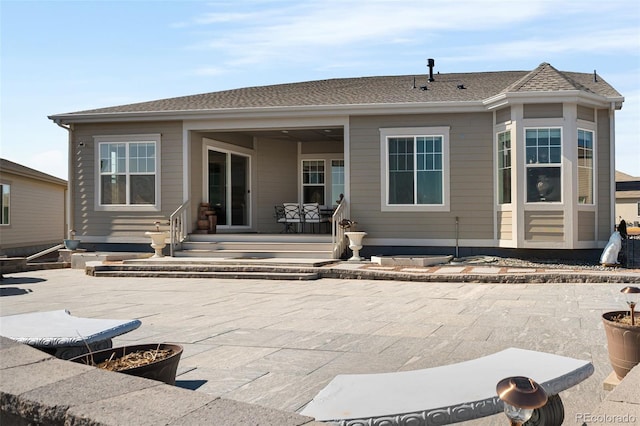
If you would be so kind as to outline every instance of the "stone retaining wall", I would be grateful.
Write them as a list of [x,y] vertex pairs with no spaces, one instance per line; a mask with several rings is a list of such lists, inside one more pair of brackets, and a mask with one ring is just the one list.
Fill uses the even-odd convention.
[[111,372],[88,366],[58,359],[38,350],[0,336],[0,422],[4,425],[196,425],[256,425],[277,426],[322,425],[311,418],[292,413],[226,399],[169,385],[152,380]]
[[8,257],[6,258],[0,258],[0,273],[4,274],[9,273],[13,273],[26,271],[26,267],[27,263],[26,258],[22,257]]

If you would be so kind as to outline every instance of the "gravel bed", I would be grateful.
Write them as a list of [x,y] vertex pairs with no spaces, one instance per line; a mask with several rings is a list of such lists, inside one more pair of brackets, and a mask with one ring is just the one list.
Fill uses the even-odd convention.
[[610,267],[591,262],[577,260],[573,261],[564,259],[560,260],[548,259],[527,259],[509,258],[493,256],[472,256],[470,257],[458,258],[451,261],[449,265],[467,265],[469,266],[478,265],[531,268],[544,269],[565,269],[607,271],[615,270],[619,267]]

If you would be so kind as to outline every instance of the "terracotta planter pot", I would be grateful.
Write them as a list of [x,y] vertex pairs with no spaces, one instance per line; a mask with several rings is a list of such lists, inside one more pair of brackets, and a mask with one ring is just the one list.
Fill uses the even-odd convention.
[[620,315],[628,315],[629,311],[613,311],[602,314],[602,317],[607,338],[607,342],[609,358],[617,377],[621,379],[636,365],[640,363],[640,316],[636,312],[636,325],[632,326],[611,320]]
[[169,349],[173,351],[173,354],[167,358],[143,366],[117,371],[126,374],[160,381],[170,385],[174,385],[178,364],[183,350],[182,346],[174,344],[143,344],[138,345],[119,347],[89,353],[70,359],[70,361],[89,365],[98,364],[109,359],[113,356],[115,358],[121,357],[133,352],[160,349]]

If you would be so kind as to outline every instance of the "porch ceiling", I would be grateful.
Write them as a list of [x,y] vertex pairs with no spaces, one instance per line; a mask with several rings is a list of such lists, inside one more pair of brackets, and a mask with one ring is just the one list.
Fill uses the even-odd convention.
[[242,135],[248,137],[254,137],[271,139],[276,140],[303,142],[334,141],[338,141],[342,142],[344,138],[344,132],[342,127],[327,127],[325,128],[291,128],[281,129],[259,130],[250,130],[234,131],[233,133]]

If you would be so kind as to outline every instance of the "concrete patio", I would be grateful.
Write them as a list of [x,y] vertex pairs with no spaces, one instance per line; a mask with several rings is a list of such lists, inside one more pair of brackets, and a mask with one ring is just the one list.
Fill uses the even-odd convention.
[[[583,383],[561,394],[566,410],[565,424],[582,424],[585,413],[593,412],[607,394],[601,383],[611,373],[600,316],[604,311],[625,309],[619,284],[491,284],[378,280],[321,279],[314,281],[299,281],[178,278],[115,278],[86,276],[83,270],[60,269],[15,273],[0,283],[0,308],[2,315],[61,309],[68,309],[73,315],[95,318],[141,319],[141,327],[114,340],[114,346],[132,343],[171,342],[186,347],[178,371],[177,386],[208,394],[296,413],[337,374],[401,371],[437,366],[479,357],[510,347],[537,350],[592,361],[596,372]],[[500,415],[465,423],[481,425],[505,424],[506,419]]]

